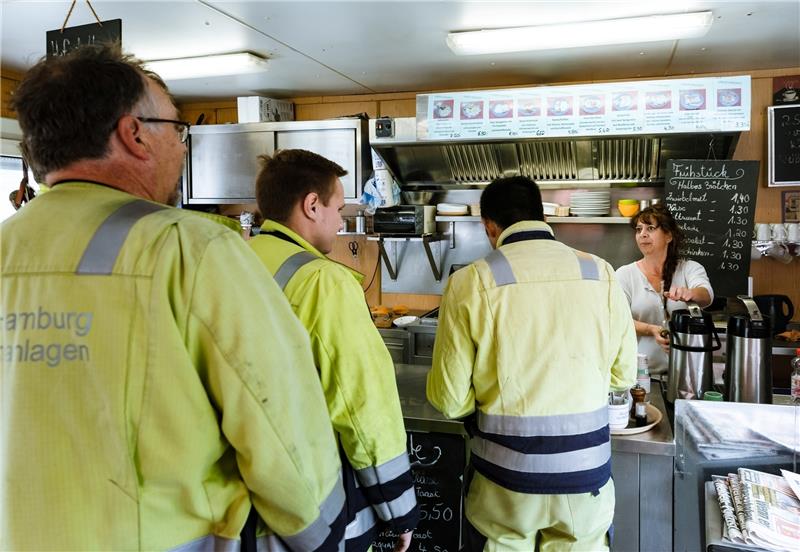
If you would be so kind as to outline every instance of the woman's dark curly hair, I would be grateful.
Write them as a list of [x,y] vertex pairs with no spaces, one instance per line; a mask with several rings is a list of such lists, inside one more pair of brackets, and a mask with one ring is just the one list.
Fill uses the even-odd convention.
[[680,252],[684,246],[685,235],[675,220],[667,207],[661,203],[646,208],[630,219],[630,226],[635,229],[638,223],[642,223],[662,228],[665,233],[669,234],[672,238],[667,248],[667,255],[662,270],[662,278],[664,282],[664,289],[667,290],[671,287],[673,276],[680,258]]

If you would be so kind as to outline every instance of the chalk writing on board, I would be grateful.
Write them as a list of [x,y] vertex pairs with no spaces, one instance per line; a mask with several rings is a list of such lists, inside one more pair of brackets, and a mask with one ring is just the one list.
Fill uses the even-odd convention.
[[702,264],[707,271],[716,295],[727,296],[745,293],[750,259],[750,236],[752,229],[757,187],[758,165],[757,161],[670,160],[667,165],[665,202],[686,236],[682,254]]

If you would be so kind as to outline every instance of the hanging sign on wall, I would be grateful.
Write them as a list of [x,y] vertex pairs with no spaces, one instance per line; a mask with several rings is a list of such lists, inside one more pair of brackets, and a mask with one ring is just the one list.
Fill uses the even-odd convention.
[[53,30],[46,31],[46,46],[47,58],[62,56],[81,46],[86,45],[117,42],[121,43],[122,25],[122,19],[116,19]]

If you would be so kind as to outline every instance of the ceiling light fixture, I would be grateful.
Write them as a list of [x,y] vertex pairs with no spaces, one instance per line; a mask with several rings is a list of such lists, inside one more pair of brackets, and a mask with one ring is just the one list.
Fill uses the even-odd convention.
[[267,67],[267,59],[249,52],[237,53],[147,61],[143,63],[147,69],[156,73],[165,81],[207,77],[237,75],[264,71]]
[[600,45],[636,43],[700,37],[706,34],[713,21],[712,11],[690,13],[665,15],[655,15],[631,18],[580,22],[535,26],[448,33],[447,44],[456,55],[469,55],[595,46]]

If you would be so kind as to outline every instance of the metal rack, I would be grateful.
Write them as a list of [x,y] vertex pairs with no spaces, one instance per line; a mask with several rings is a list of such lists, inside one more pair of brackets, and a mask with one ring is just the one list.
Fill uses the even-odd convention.
[[[432,273],[437,281],[441,281],[443,274],[442,252],[439,246],[439,259],[437,263],[431,248],[431,243],[444,241],[450,238],[454,241],[454,236],[452,233],[448,236],[447,234],[427,234],[420,236],[387,235],[383,234],[371,235],[367,237],[367,241],[377,241],[381,258],[392,280],[396,280],[400,270],[400,260],[398,256],[398,246],[401,242],[404,247],[410,242],[422,242]],[[393,263],[386,248],[386,242],[398,244],[393,247],[394,262]],[[451,247],[454,247],[454,242],[451,242]]]

